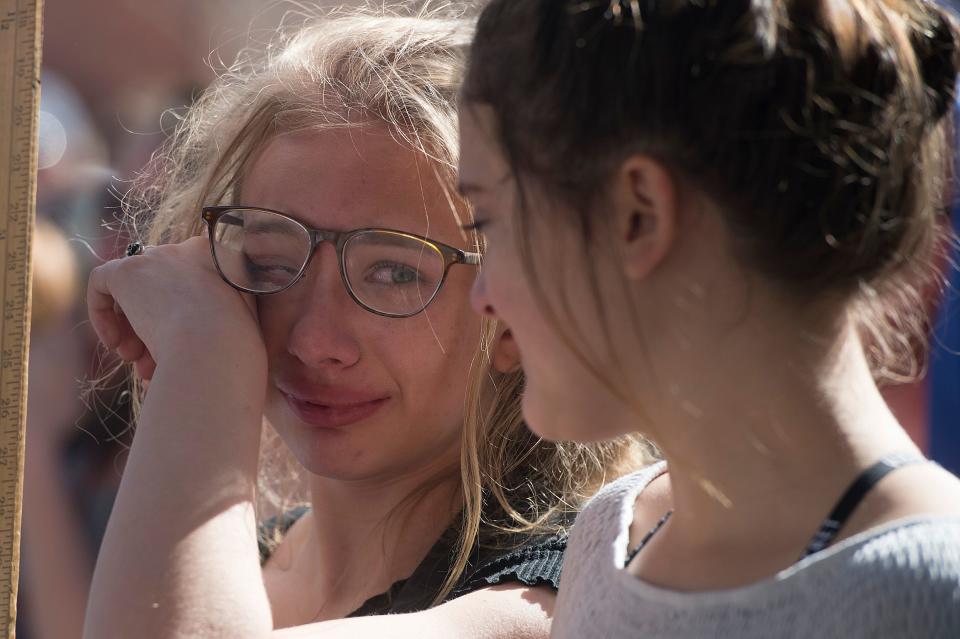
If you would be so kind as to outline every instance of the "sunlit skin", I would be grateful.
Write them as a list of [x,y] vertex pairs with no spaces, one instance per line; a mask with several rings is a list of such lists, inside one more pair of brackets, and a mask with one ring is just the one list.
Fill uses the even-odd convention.
[[[672,506],[675,513],[628,569],[650,583],[680,590],[716,589],[748,584],[792,565],[823,518],[856,475],[888,453],[917,450],[880,397],[845,299],[827,294],[811,302],[744,261],[718,204],[649,156],[627,157],[606,183],[602,211],[596,211],[599,257],[585,257],[579,229],[562,223],[564,202],[544,196],[533,179],[525,179],[532,259],[541,279],[532,285],[516,237],[517,183],[497,142],[495,113],[484,104],[461,105],[461,189],[474,205],[487,245],[484,266],[471,295],[476,311],[505,320],[515,335],[527,378],[523,409],[530,427],[547,438],[591,441],[634,432],[646,434],[661,448],[670,468],[668,479],[637,501],[630,537],[633,544]],[[916,513],[955,512],[959,491],[955,478],[931,465],[906,468],[888,478],[870,494],[841,533],[841,538]],[[611,393],[573,353],[580,349],[617,393]],[[560,311],[559,331],[546,322],[543,303]],[[598,277],[596,286],[584,275],[592,259]]]

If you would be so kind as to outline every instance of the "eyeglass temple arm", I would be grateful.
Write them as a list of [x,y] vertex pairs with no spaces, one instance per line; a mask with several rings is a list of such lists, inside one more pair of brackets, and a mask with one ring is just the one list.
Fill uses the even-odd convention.
[[481,265],[482,257],[480,253],[462,251],[461,263],[469,265]]
[[239,226],[243,226],[243,222],[236,218],[232,218],[222,215],[228,209],[218,210],[217,207],[210,207],[203,210],[201,214],[202,220],[212,227],[214,223],[219,223],[227,225]]

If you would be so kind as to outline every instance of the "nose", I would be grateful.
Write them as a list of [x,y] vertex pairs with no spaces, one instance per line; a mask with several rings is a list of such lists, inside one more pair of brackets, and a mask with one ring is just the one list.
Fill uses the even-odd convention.
[[360,344],[352,328],[358,324],[351,320],[355,311],[364,312],[349,297],[342,282],[337,263],[336,252],[332,246],[320,245],[303,280],[294,286],[302,288],[290,303],[298,304],[297,315],[288,339],[287,351],[309,367],[323,367],[346,368],[357,363],[361,353]]
[[486,287],[486,278],[484,269],[481,267],[476,277],[471,290],[470,299],[473,310],[479,315],[492,318],[496,318],[496,313],[492,304],[488,297]]

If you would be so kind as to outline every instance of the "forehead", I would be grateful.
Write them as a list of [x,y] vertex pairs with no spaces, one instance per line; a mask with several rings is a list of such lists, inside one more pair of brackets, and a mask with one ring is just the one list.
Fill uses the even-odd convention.
[[397,142],[385,126],[370,125],[338,129],[302,131],[278,135],[268,141],[248,169],[244,178],[240,203],[284,211],[315,227],[340,230],[368,227],[385,227],[426,234],[442,239],[439,234],[447,236],[458,227],[435,165],[421,153]]

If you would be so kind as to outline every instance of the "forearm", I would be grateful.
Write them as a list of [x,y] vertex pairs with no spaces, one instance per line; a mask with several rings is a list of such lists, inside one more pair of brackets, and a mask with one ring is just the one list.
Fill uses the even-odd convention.
[[172,354],[159,364],[147,394],[119,492],[96,567],[85,626],[86,638],[245,637],[266,636],[272,627],[269,603],[262,582],[256,544],[254,502],[256,471],[264,390],[262,380],[266,379],[266,361],[249,361],[249,354],[214,349],[217,354],[184,352],[182,357]]
[[[28,615],[33,633],[38,639],[71,639],[80,638],[93,564],[91,552],[84,542],[84,533],[60,475],[61,465],[57,456],[58,448],[51,442],[42,441],[29,435],[26,455],[23,518],[23,575],[27,593]],[[49,609],[56,606],[55,614]]]
[[447,639],[454,636],[460,639],[548,639],[556,595],[551,589],[543,587],[527,587],[520,584],[507,584],[482,589],[422,612],[352,618],[306,625],[275,631],[270,639],[379,639],[383,637],[394,639]]

